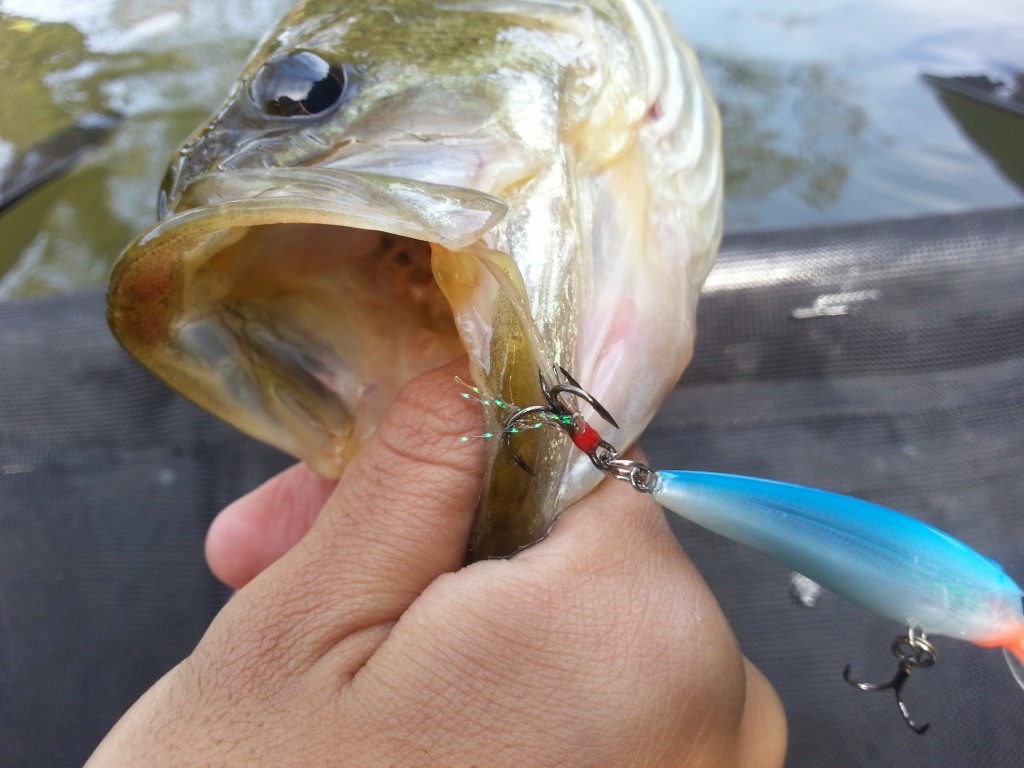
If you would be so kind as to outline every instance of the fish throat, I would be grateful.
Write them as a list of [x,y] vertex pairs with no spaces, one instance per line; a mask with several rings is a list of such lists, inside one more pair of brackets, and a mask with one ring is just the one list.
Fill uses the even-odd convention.
[[183,304],[188,307],[173,330],[190,355],[221,374],[223,387],[239,399],[268,401],[289,423],[307,433],[325,432],[323,439],[339,444],[338,455],[327,454],[314,468],[332,476],[351,451],[368,436],[402,383],[459,355],[461,348],[449,305],[432,277],[430,243],[385,232],[319,224],[279,224],[254,227],[227,234],[220,246],[182,279]]

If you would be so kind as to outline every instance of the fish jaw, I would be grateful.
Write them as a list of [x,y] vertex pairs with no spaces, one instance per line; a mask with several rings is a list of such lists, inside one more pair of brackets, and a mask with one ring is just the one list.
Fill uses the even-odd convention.
[[[523,279],[514,261],[505,253],[478,243],[456,252],[435,245],[433,267],[435,277],[453,310],[460,337],[469,355],[472,376],[488,394],[507,403],[532,404],[544,402],[539,380],[554,383],[551,351],[536,331]],[[550,430],[533,429],[513,434],[503,434],[506,413],[485,408],[484,417],[488,432],[503,435],[489,443],[480,500],[468,543],[469,560],[505,557],[534,543],[544,535],[557,515],[557,502],[567,476],[565,470],[573,457],[571,445]]]
[[121,344],[156,375],[201,406],[252,436],[298,457],[325,476],[338,476],[352,453],[373,430],[381,413],[404,382],[463,353],[450,307],[432,280],[431,248],[454,254],[475,243],[506,215],[504,202],[479,192],[365,173],[307,168],[221,173],[200,177],[184,193],[177,210],[128,246],[114,269],[108,293],[108,322]]

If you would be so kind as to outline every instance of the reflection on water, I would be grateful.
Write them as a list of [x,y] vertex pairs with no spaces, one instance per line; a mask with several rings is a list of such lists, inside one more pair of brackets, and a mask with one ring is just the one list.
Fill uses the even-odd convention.
[[84,0],[74,3],[40,0],[0,0],[1,100],[7,107],[0,112],[0,167],[7,167],[16,155],[90,113],[116,111],[126,117],[110,139],[70,173],[7,209],[0,219],[0,298],[73,289],[105,283],[112,261],[132,237],[154,220],[157,186],[173,151],[222,99],[255,41],[291,4],[290,0],[229,0],[212,4],[195,0]]
[[[1024,33],[1016,0],[956,0],[938,5],[928,0],[863,0],[859,2],[780,0],[768,6],[755,0],[719,0],[715,3],[665,0],[670,16],[698,49],[723,109],[727,158],[727,231],[881,218],[1013,204],[1021,197],[961,134],[920,79],[921,71],[961,75],[973,68],[998,74],[1024,59]],[[0,0],[0,157],[0,171],[18,154],[90,113],[116,111],[126,116],[111,138],[70,173],[12,206],[0,218],[0,298],[101,284],[121,247],[153,220],[157,187],[170,154],[225,96],[250,48],[292,0],[77,0]]]
[[[8,19],[0,27],[0,80],[5,108],[0,116],[0,138],[4,160],[14,151],[23,151],[40,139],[69,126],[73,121],[74,105],[58,102],[56,89],[51,89],[48,82],[85,61],[89,55],[83,35],[70,24],[42,24],[25,19]],[[74,97],[74,102],[93,102],[99,100],[91,84],[82,83],[81,89]]]
[[[88,71],[94,69],[84,35],[72,25],[63,23],[39,23],[26,18],[0,19],[0,79],[3,103],[9,106],[0,113],[0,154],[6,176],[33,145],[72,127],[79,112],[94,112],[104,101]],[[101,195],[86,195],[79,192],[97,184],[105,187],[105,174],[101,167],[91,166],[69,183],[69,176],[44,187],[7,211],[0,220],[0,271],[10,270],[0,282],[0,296],[67,288],[102,280],[101,252],[113,244],[94,242],[91,227],[81,228],[83,220],[111,221],[108,207]],[[74,233],[70,242],[61,244],[62,231]],[[114,224],[115,237],[122,237],[127,229]],[[61,251],[68,255],[65,262],[56,255]]]
[[[1021,196],[962,134],[921,79],[921,73],[956,74],[988,72],[1002,76],[1024,63],[1024,24],[1019,0],[860,0],[855,3],[836,0],[776,0],[769,5],[750,0],[718,0],[714,3],[664,0],[670,15],[708,63],[708,78],[723,107],[728,152],[726,229],[732,231],[898,217],[1020,204]],[[747,72],[735,78],[733,65],[718,67],[718,61],[736,62],[764,77],[770,96],[746,84]],[[819,172],[805,176],[786,168],[820,166]],[[747,179],[761,177],[754,187],[747,187]]]
[[[824,210],[835,204],[849,175],[849,168],[867,121],[863,108],[852,99],[851,86],[821,63],[789,64],[708,53],[701,58],[708,78],[715,84],[723,119],[726,178],[729,199],[734,202],[760,200],[785,189],[815,210]],[[745,222],[732,219],[729,224],[758,225],[757,219]]]

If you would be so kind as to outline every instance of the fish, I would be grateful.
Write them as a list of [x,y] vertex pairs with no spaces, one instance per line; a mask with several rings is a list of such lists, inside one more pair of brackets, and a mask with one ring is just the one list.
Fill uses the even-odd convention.
[[[542,386],[557,386],[559,366],[574,372],[619,418],[614,440],[623,447],[635,441],[692,356],[696,299],[715,258],[722,231],[722,165],[719,115],[694,53],[650,0],[309,0],[294,7],[260,42],[225,101],[174,156],[159,190],[158,222],[128,245],[114,266],[108,289],[108,323],[124,348],[171,387],[244,432],[295,456],[324,476],[338,477],[404,382],[466,352],[473,384],[489,397],[512,403],[541,402]],[[508,556],[542,538],[560,512],[589,492],[602,479],[567,441],[533,430],[490,442],[466,560]],[[487,432],[502,431],[496,415],[485,413]]]
[[914,630],[965,640],[982,647],[1000,647],[1016,682],[1024,689],[1024,609],[1021,589],[999,564],[950,535],[915,518],[874,503],[838,493],[771,480],[701,471],[657,470],[648,484],[653,499],[671,512],[723,536],[769,556],[858,605]]

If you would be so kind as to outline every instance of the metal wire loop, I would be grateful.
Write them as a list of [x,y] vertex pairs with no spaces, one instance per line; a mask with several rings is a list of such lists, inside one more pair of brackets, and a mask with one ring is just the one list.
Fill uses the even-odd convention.
[[606,444],[595,451],[591,458],[596,467],[614,479],[629,482],[634,489],[640,492],[649,493],[653,491],[657,473],[649,466],[641,462],[619,458],[617,452]]
[[937,657],[937,650],[935,646],[924,634],[918,630],[911,629],[905,636],[898,637],[892,642],[891,649],[900,664],[906,664],[912,667],[920,667],[924,668],[932,666],[935,662]]
[[[546,416],[552,419],[549,423],[562,429],[575,441],[582,434],[591,434],[598,438],[595,443],[588,442],[581,448],[597,469],[615,479],[629,482],[636,491],[647,493],[653,492],[657,483],[657,472],[641,462],[620,458],[614,446],[597,436],[593,428],[586,424],[578,410],[561,399],[562,395],[569,395],[590,404],[602,418],[617,428],[618,424],[608,411],[563,368],[557,367],[567,382],[549,386],[540,372],[538,374],[539,384],[545,400],[545,405],[533,405],[518,409],[506,419],[503,430],[503,441],[513,432],[516,424],[531,416]],[[532,470],[520,459],[518,463],[533,474]]]

